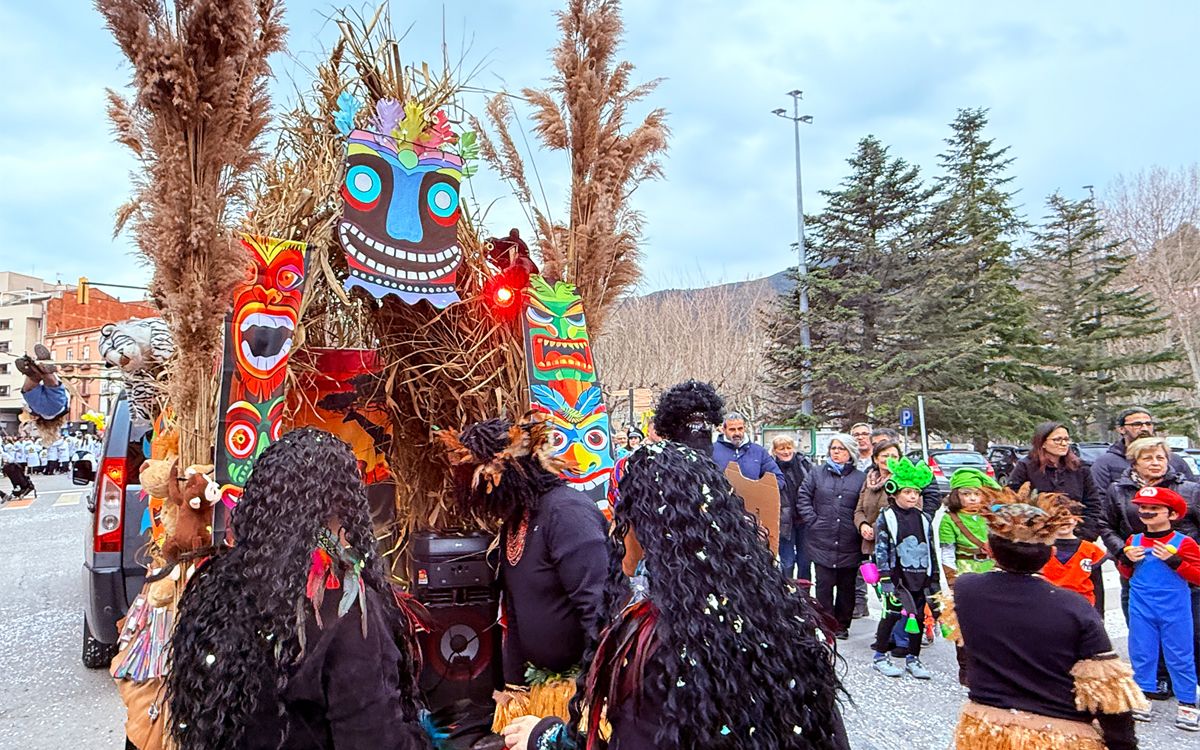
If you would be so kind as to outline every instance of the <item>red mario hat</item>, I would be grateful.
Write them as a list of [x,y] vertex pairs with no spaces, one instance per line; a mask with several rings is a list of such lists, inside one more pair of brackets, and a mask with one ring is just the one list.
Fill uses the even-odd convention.
[[1168,488],[1149,486],[1140,489],[1132,499],[1133,503],[1139,505],[1162,505],[1173,511],[1180,517],[1184,516],[1187,511],[1187,504],[1184,498],[1176,492]]

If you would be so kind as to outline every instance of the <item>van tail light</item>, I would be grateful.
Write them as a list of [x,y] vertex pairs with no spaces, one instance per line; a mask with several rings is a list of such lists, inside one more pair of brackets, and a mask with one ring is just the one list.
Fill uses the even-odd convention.
[[126,478],[123,458],[107,458],[102,461],[97,492],[94,526],[94,552],[120,552],[122,548],[122,523]]
[[990,477],[995,478],[995,471],[990,461],[985,461],[986,470],[986,474]]
[[934,476],[941,477],[945,476],[943,471],[939,465],[933,457],[928,458],[928,464],[931,468]]

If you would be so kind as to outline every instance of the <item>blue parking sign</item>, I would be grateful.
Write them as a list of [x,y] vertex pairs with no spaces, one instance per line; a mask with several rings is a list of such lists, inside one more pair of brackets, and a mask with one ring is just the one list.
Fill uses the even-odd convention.
[[915,423],[914,420],[914,411],[910,408],[902,408],[900,411],[900,426],[904,428],[913,427]]

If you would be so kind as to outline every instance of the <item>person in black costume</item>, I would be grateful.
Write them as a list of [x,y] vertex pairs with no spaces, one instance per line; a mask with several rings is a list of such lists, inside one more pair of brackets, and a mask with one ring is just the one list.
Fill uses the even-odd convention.
[[511,716],[522,714],[529,701],[552,704],[564,715],[586,644],[595,638],[601,628],[604,581],[607,571],[606,520],[593,501],[567,485],[557,472],[560,467],[550,453],[550,426],[538,415],[530,415],[519,425],[503,419],[492,419],[470,425],[459,434],[447,430],[439,433],[472,504],[480,514],[501,520],[500,547],[504,621],[503,660],[505,682],[515,688],[500,697],[494,727],[498,731]]
[[[848,748],[838,704],[840,684],[834,668],[834,643],[805,594],[777,567],[762,530],[717,467],[692,448],[673,442],[648,443],[628,458],[614,517],[605,610],[614,619],[588,653],[588,667],[578,681],[568,723],[555,718],[521,717],[503,730],[508,748],[525,749],[629,750],[713,748]],[[648,597],[631,601],[627,577],[642,560],[650,580]]]
[[241,750],[425,750],[433,743],[421,724],[423,708],[417,686],[416,641],[411,617],[387,582],[375,545],[366,496],[352,448],[331,434],[309,427],[289,432],[261,453],[231,522],[235,546],[221,549],[195,572],[180,601],[167,680],[168,730],[179,750],[234,748]]
[[944,599],[943,621],[953,629],[952,638],[971,650],[966,672],[969,696],[956,729],[955,746],[960,750],[1032,750],[1036,748],[1087,750],[1132,750],[1137,747],[1132,712],[1147,705],[1128,664],[1115,653],[1098,614],[1081,594],[1055,586],[1037,574],[1051,557],[1056,534],[1074,521],[1070,504],[1045,502],[1036,508],[1026,494],[1019,496],[1007,490],[981,513],[989,524],[988,543],[997,569],[984,573],[963,573],[955,579],[953,600]]

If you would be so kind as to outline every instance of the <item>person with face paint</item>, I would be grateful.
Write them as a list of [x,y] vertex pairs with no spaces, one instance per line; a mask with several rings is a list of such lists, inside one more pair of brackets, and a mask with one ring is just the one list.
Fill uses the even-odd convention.
[[[1156,673],[1159,653],[1161,649],[1179,704],[1175,725],[1187,731],[1200,731],[1200,711],[1197,707],[1197,676],[1194,653],[1189,586],[1200,586],[1200,547],[1195,540],[1172,529],[1171,524],[1187,511],[1186,501],[1177,493],[1162,487],[1144,487],[1132,498],[1146,531],[1129,536],[1123,551],[1124,561],[1119,566],[1122,575],[1129,579],[1129,651],[1136,681],[1143,691],[1149,693],[1157,689]],[[1146,721],[1152,720],[1152,709],[1147,707],[1134,713],[1135,720]]]
[[689,380],[671,387],[661,395],[655,409],[652,428],[658,439],[675,441],[690,446],[699,453],[712,458],[714,454],[713,429],[722,422],[722,412],[724,408],[724,401],[710,384],[694,380]]

